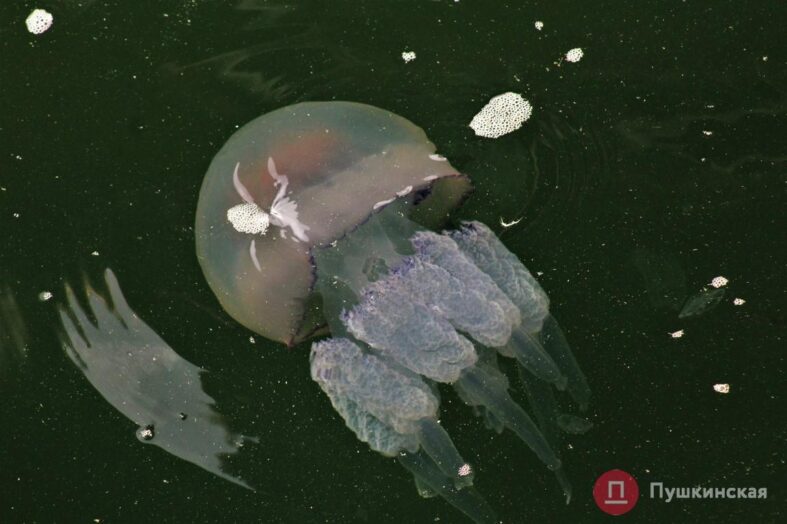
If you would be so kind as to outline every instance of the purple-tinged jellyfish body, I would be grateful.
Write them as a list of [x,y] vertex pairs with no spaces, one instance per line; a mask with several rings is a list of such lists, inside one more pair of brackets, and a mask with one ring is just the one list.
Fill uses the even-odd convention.
[[[553,390],[565,390],[582,410],[587,406],[591,391],[556,322],[549,313],[549,298],[530,273],[485,224],[466,221],[453,231],[435,232],[470,191],[469,179],[453,168],[415,124],[386,111],[358,103],[322,102],[299,104],[274,111],[247,124],[231,137],[211,164],[200,193],[196,222],[197,255],[208,282],[226,311],[244,325],[266,337],[292,345],[312,336],[331,335],[311,344],[311,374],[355,435],[385,456],[395,456],[412,473],[422,496],[440,495],[477,522],[494,522],[493,513],[472,486],[474,473],[439,423],[438,383],[448,384],[495,430],[511,429],[557,476],[568,501],[571,492],[558,455],[560,421],[571,420],[573,429],[584,425],[560,412]],[[507,376],[497,367],[498,355],[517,360],[538,425],[511,396]]]

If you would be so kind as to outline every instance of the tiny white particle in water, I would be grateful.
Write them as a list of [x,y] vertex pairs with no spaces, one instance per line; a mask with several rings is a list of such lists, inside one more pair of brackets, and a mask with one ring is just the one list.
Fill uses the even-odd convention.
[[94,251],[90,254],[93,256],[99,256],[99,252],[98,251]]
[[536,29],[540,31],[543,29],[544,25],[545,24],[541,21],[536,21],[535,24],[534,23]]
[[580,48],[575,48],[568,51],[565,55],[565,61],[573,63],[579,62],[583,58],[584,54],[583,50]]
[[431,160],[438,161],[444,161],[448,160],[443,156],[439,154],[433,153],[435,154],[430,154],[429,157]]
[[684,333],[684,330],[678,330],[678,331],[671,333],[670,334],[671,337],[676,339],[679,338],[683,337]]
[[717,392],[722,394],[726,394],[730,392],[730,385],[728,384],[720,384],[722,383],[713,385],[713,389]]
[[704,130],[702,131],[705,136],[712,136],[713,132],[708,130]]
[[470,475],[472,471],[471,467],[469,464],[465,463],[458,469],[458,474],[460,477],[464,477]]
[[402,52],[402,58],[406,64],[412,61],[416,58],[416,53],[412,51],[405,51],[407,52]]
[[713,278],[710,284],[713,287],[718,289],[725,286],[729,283],[728,279],[722,276],[718,276],[714,278]]
[[18,218],[20,217],[20,213],[16,212],[13,213],[14,218]]
[[47,301],[51,299],[53,295],[50,291],[43,291],[39,293],[38,297],[40,301]]
[[251,344],[255,344],[256,343],[256,339],[252,336],[249,337],[249,341]]
[[476,135],[491,138],[496,138],[519,129],[525,121],[531,117],[533,109],[531,104],[519,94],[511,92],[506,92],[492,98],[473,118],[469,125],[474,131]]
[[768,61],[768,56],[763,56],[762,59],[764,61]]
[[53,22],[53,18],[52,14],[43,9],[34,9],[29,15],[25,21],[27,29],[30,33],[38,35],[43,33],[51,27]]
[[740,298],[736,298],[733,300],[733,304],[737,306],[739,306],[745,304],[746,302],[744,299]]

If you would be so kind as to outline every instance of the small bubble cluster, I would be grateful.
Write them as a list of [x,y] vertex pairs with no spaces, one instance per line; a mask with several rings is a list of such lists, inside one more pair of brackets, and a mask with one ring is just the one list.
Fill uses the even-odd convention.
[[717,393],[726,394],[730,392],[730,386],[729,384],[719,383],[721,384],[717,384],[713,385],[713,388]]
[[473,129],[476,135],[491,138],[496,138],[512,132],[518,129],[531,117],[533,109],[531,104],[518,93],[508,92],[492,98],[472,120],[469,126]]
[[583,58],[584,54],[583,50],[580,48],[574,48],[570,50],[565,54],[565,61],[573,63],[579,62]]
[[714,278],[713,278],[710,284],[713,287],[718,289],[727,285],[729,281],[728,279],[722,276],[718,276]]
[[264,234],[267,230],[269,226],[269,216],[254,203],[244,203],[232,207],[227,212],[227,218],[231,223],[236,231],[243,233],[254,234]]
[[52,14],[43,9],[35,9],[30,14],[25,21],[27,28],[29,32],[36,35],[41,34],[48,30],[53,25],[53,18]]

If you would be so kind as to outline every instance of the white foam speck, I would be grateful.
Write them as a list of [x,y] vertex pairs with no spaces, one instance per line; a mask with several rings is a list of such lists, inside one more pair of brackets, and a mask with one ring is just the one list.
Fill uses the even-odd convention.
[[684,330],[680,329],[682,330],[680,330],[670,333],[671,338],[678,339],[678,338],[682,338],[684,335]]
[[416,59],[416,53],[412,51],[404,51],[406,52],[402,52],[401,56],[405,63],[408,63]]
[[496,138],[512,132],[520,128],[524,122],[528,120],[532,114],[533,109],[531,104],[518,93],[508,92],[493,97],[473,118],[469,125],[477,135],[489,138]]
[[726,394],[730,392],[730,385],[725,383],[718,383],[720,384],[715,384],[714,383],[713,388],[717,393]]
[[44,9],[34,9],[29,15],[25,21],[27,29],[30,33],[38,35],[47,31],[53,25],[53,15]]
[[570,50],[565,54],[565,61],[573,63],[579,62],[583,58],[584,54],[583,50],[580,48],[574,48]]
[[713,287],[718,289],[727,285],[729,281],[728,279],[722,276],[718,276],[714,278],[713,278],[710,284]]
[[543,29],[544,25],[545,24],[541,21],[536,21],[534,25],[536,30],[540,31]]
[[736,298],[733,300],[733,304],[737,306],[740,306],[746,303],[746,300],[745,300],[741,298]]

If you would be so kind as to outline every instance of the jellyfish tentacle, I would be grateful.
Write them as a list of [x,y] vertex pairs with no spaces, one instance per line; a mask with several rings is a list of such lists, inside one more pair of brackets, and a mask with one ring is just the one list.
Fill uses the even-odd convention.
[[436,420],[439,401],[430,388],[420,377],[404,369],[390,366],[387,362],[373,354],[365,353],[352,341],[343,338],[325,340],[313,344],[311,355],[311,375],[329,397],[336,409],[360,440],[369,443],[372,448],[391,457],[403,450],[416,451],[420,446],[445,476],[451,478],[458,489],[472,484],[472,468],[459,454],[449,436]]
[[545,319],[541,333],[542,344],[567,378],[567,391],[582,411],[586,410],[589,403],[591,392],[586,379],[578,364],[558,323],[552,316],[548,315]]
[[462,251],[482,271],[488,275],[519,309],[522,319],[522,328],[531,334],[540,331],[544,318],[548,315],[549,305],[549,298],[534,277],[514,254],[510,252],[489,227],[477,221],[463,222],[462,228],[448,233]]
[[[551,385],[526,372],[521,366],[518,371],[521,380],[524,385],[526,395],[542,433],[552,448],[560,458],[559,450],[560,446],[560,429],[557,424],[558,406]],[[567,504],[570,502],[573,490],[572,486],[565,472],[565,466],[561,466],[555,473],[556,478],[563,491]]]
[[467,368],[455,385],[465,401],[475,405],[482,405],[487,409],[508,428],[515,432],[526,445],[552,470],[560,468],[561,462],[539,429],[529,416],[510,396],[507,391],[507,381],[502,373],[481,365]]
[[448,233],[459,246],[478,267],[490,276],[519,308],[523,318],[522,328],[529,333],[541,333],[541,343],[567,379],[566,387],[569,393],[579,405],[581,409],[585,409],[589,403],[590,390],[582,373],[558,324],[549,313],[549,298],[532,275],[514,254],[510,252],[486,225],[476,221],[463,223],[462,229]]
[[508,347],[521,366],[526,369],[539,378],[549,383],[553,383],[558,389],[563,390],[566,386],[566,377],[563,376],[557,365],[551,357],[542,346],[537,338],[518,327],[513,333],[508,345]]
[[[457,489],[451,479],[445,476],[434,461],[424,452],[411,453],[407,452],[401,452],[398,457],[399,462],[409,471],[413,474],[420,494],[429,496],[433,493],[437,493],[447,501],[465,514],[478,524],[493,524],[497,522],[495,514],[480,494],[472,487]],[[429,490],[424,490],[424,486]]]
[[342,321],[352,335],[411,371],[437,381],[450,383],[456,380],[463,369],[474,364],[477,358],[473,345],[469,340],[458,334],[448,321],[429,307],[413,299],[408,290],[392,279],[383,279],[368,286],[362,294],[361,301],[351,310],[342,312]]
[[[521,316],[520,311],[516,304],[504,293],[491,276],[487,274],[462,252],[456,242],[446,235],[441,235],[428,231],[419,231],[411,237],[411,244],[420,258],[444,269],[458,281],[464,283],[476,293],[481,295],[488,303],[495,304],[501,311],[506,322],[513,327],[518,326],[521,322]],[[482,344],[492,347],[501,346],[505,343],[489,343],[477,338]]]
[[454,480],[456,487],[460,488],[472,485],[474,474],[472,467],[460,456],[448,434],[436,421],[430,418],[424,418],[418,421],[417,438],[423,450],[428,454],[443,473]]
[[[512,330],[519,322],[518,316],[513,320],[505,314],[506,304],[488,298],[484,284],[469,278],[458,278],[442,267],[432,263],[419,254],[406,258],[387,277],[392,284],[407,290],[412,298],[429,307],[437,314],[446,319],[455,329],[463,332],[482,344],[492,347],[502,346],[509,340]],[[511,303],[501,292],[500,300]],[[489,285],[495,286],[490,280]]]

